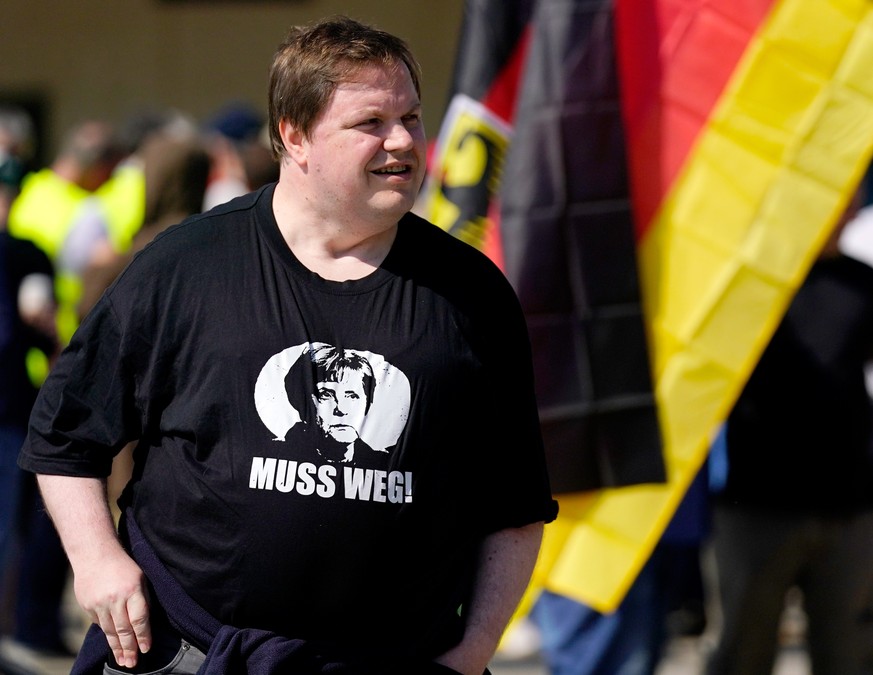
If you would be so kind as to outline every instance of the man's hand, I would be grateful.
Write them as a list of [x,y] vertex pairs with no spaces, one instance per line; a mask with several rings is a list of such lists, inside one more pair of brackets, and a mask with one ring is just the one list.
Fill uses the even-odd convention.
[[118,665],[129,668],[137,665],[138,651],[147,652],[151,644],[149,617],[149,600],[143,572],[124,551],[120,550],[109,559],[105,559],[90,569],[81,569],[74,576],[74,588],[77,601],[95,623],[103,630]]
[[106,497],[105,481],[97,478],[39,475],[38,480],[46,507],[55,524],[73,569],[75,594],[78,602],[105,634],[114,657],[120,666],[131,667],[137,665],[138,651],[147,652],[151,646],[148,600],[144,574],[123,548],[119,542]]

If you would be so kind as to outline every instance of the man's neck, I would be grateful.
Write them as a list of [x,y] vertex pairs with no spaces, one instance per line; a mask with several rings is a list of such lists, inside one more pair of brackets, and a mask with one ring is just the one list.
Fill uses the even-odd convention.
[[[360,253],[352,251],[346,254],[333,254],[325,250],[315,247],[289,244],[289,247],[296,258],[308,269],[325,279],[333,281],[346,281],[364,278],[378,269],[390,249],[390,244],[385,247],[383,254],[376,255],[377,251],[361,251]],[[380,246],[379,253],[383,250]]]
[[273,211],[282,236],[296,258],[309,270],[328,280],[341,281],[360,279],[370,274],[378,268],[388,254],[396,236],[398,226],[396,221],[382,224],[363,224],[326,222],[315,217],[289,195],[280,182],[277,186],[273,201]]

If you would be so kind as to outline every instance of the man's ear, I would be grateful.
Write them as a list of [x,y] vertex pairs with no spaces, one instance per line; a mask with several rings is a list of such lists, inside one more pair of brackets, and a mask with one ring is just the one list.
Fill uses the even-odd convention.
[[304,164],[306,160],[306,154],[305,139],[303,133],[296,127],[284,119],[279,121],[278,128],[279,134],[287,154],[290,159],[299,164]]

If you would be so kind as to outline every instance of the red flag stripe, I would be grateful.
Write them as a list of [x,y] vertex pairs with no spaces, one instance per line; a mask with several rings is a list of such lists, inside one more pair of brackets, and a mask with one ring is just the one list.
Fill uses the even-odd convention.
[[[532,30],[529,23],[515,45],[511,55],[483,98],[482,104],[511,126],[514,121],[519,89],[523,67],[527,56]],[[482,246],[483,252],[502,269],[505,267],[502,243],[500,235],[500,213],[499,198],[495,194],[488,210],[488,217],[494,225],[485,234]]]
[[653,4],[648,0],[618,0],[616,7],[617,52],[625,127],[629,150],[628,159],[638,241],[645,235],[657,209],[667,193],[752,37],[770,11],[775,0],[709,0],[705,1],[667,0]]
[[492,84],[482,101],[484,105],[507,123],[512,125],[514,118],[518,92],[523,66],[526,59],[531,33],[531,27],[528,23],[515,46],[511,56]]

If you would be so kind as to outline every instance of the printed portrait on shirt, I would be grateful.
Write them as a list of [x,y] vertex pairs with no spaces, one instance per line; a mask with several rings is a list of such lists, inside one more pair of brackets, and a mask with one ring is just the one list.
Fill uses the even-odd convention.
[[410,385],[405,375],[379,355],[366,351],[345,349],[324,343],[307,343],[286,349],[272,356],[262,369],[255,386],[255,405],[261,419],[276,440],[288,443],[290,455],[306,461],[380,467],[384,466],[406,423],[410,404]]

